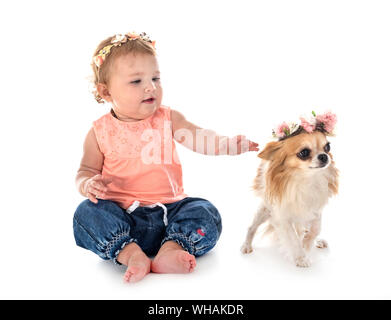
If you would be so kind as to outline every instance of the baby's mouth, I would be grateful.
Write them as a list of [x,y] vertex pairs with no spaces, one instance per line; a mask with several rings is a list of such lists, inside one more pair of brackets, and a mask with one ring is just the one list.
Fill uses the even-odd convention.
[[155,98],[149,98],[142,101],[144,103],[153,103],[155,100]]

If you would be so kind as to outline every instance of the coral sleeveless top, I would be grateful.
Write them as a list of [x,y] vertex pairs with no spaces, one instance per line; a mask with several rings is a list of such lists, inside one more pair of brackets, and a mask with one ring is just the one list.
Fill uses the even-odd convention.
[[110,112],[92,123],[99,147],[104,156],[104,161],[102,171],[102,177],[112,178],[113,182],[107,185],[108,191],[103,199],[117,202],[122,208],[126,209],[136,201],[143,205],[150,205],[156,203],[171,203],[181,200],[187,196],[184,192],[182,180],[182,168],[176,150],[172,133],[171,112],[169,107],[160,106],[154,114],[147,118],[136,122],[126,122],[118,120]]

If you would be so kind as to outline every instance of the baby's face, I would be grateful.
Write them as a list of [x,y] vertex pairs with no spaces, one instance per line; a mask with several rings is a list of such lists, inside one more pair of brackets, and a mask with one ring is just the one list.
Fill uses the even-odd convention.
[[162,100],[162,89],[160,83],[160,75],[158,63],[155,56],[147,54],[130,54],[118,57],[114,62],[111,72],[108,88],[112,99],[111,103],[116,114],[121,120],[130,121],[145,119],[154,113],[160,105]]

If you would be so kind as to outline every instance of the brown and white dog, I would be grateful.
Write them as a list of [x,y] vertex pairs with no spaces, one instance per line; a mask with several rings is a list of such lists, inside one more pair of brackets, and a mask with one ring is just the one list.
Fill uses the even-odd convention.
[[327,241],[316,239],[320,231],[322,210],[331,196],[337,194],[338,188],[338,171],[335,166],[330,150],[330,145],[324,132],[316,130],[309,134],[303,129],[299,133],[285,139],[268,143],[264,149],[258,155],[262,160],[259,166],[253,187],[257,195],[263,199],[252,224],[248,230],[247,237],[241,249],[244,254],[252,252],[252,243],[255,232],[261,224],[268,222],[267,231],[275,234],[283,247],[287,250],[297,266],[302,267],[307,267],[311,265],[308,254],[314,244],[321,249],[327,247]]

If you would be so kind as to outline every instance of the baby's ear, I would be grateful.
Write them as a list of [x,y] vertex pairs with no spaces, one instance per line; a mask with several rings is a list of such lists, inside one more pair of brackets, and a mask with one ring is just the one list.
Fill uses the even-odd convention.
[[259,157],[265,160],[271,160],[273,157],[274,153],[280,149],[281,149],[283,142],[281,141],[275,141],[268,143],[264,149],[258,154],[258,158]]
[[107,85],[102,83],[98,83],[96,86],[96,89],[100,97],[104,99],[104,100],[108,102],[112,102],[112,98],[108,89],[108,87]]

